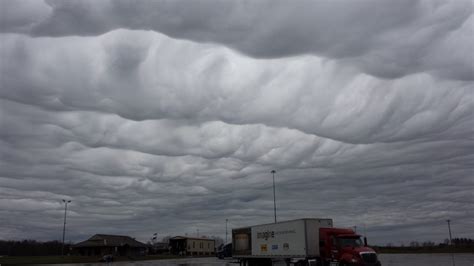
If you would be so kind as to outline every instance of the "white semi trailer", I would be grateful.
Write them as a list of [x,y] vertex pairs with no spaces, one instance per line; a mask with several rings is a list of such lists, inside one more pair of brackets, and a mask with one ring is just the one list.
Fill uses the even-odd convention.
[[233,252],[233,257],[240,260],[241,265],[271,265],[274,260],[285,260],[288,264],[292,261],[300,259],[303,260],[320,257],[319,234],[319,228],[330,228],[334,225],[332,219],[297,219],[283,222],[259,225],[234,229],[232,230]]
[[256,265],[260,266],[273,265],[274,261],[286,262],[287,265],[306,265],[329,266],[335,265],[342,266],[382,266],[375,251],[371,248],[367,246],[367,240],[349,228],[334,228],[332,219],[314,219],[301,219],[268,224],[258,225],[234,229],[232,230],[233,258],[238,259],[241,265]]

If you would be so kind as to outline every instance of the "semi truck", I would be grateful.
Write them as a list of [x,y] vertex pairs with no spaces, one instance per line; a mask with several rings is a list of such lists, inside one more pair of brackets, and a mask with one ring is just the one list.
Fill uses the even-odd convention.
[[301,266],[305,265],[328,266],[336,265],[341,266],[381,266],[376,253],[373,249],[367,246],[367,240],[356,233],[352,229],[340,228],[334,228],[332,219],[305,218],[294,220],[237,228],[232,230],[232,257],[238,260],[241,266],[262,266],[273,265],[275,261],[284,262],[288,265]]

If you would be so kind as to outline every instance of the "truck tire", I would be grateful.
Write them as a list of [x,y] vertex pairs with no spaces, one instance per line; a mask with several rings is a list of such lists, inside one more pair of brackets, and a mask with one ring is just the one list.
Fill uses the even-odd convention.
[[247,265],[250,266],[272,266],[273,264],[271,259],[248,259],[247,261]]
[[315,265],[320,266],[329,266],[330,265],[329,262],[328,262],[324,260],[318,260],[317,264]]
[[306,261],[302,260],[299,260],[301,261],[297,261],[295,264],[294,262],[294,266],[307,266],[308,265]]
[[326,266],[326,263],[323,261],[319,260],[315,261],[301,260],[299,261],[298,261],[293,265],[298,266]]
[[306,260],[300,260],[298,261],[293,265],[298,266],[313,266],[311,265],[318,266],[323,266],[324,264],[323,265],[321,261],[319,261],[319,260],[315,262]]

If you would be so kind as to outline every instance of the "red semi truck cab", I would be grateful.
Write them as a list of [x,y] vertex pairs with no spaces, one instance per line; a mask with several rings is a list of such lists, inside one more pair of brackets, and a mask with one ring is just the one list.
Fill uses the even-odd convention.
[[376,252],[371,248],[367,246],[366,240],[363,240],[361,236],[357,234],[351,229],[335,228],[319,228],[320,244],[320,250],[321,258],[328,264],[331,262],[337,262],[341,265],[368,266],[380,266],[381,264],[378,259]]

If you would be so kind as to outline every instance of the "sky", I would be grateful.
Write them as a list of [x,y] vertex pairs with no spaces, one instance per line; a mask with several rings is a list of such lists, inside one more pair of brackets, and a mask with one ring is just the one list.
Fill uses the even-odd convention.
[[474,237],[474,1],[416,0],[317,0],[244,0],[240,1],[206,0],[187,1],[183,0],[70,0],[0,0],[0,239],[61,240],[64,211],[63,199],[71,200],[67,212],[66,241],[82,241],[96,233],[129,235],[145,242],[156,232],[159,238],[169,235],[201,235],[225,237],[227,218],[228,229],[273,222],[273,193],[271,170],[275,170],[277,217],[279,221],[303,218],[332,218],[337,227],[355,227],[374,244],[407,244],[412,240],[441,242],[448,237],[447,219],[451,220],[452,237]]

